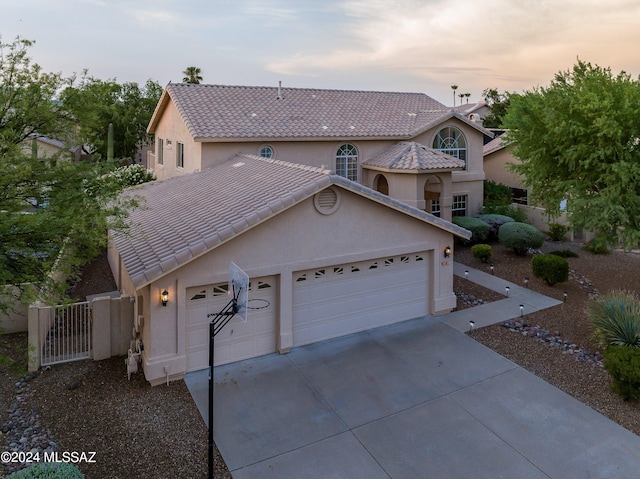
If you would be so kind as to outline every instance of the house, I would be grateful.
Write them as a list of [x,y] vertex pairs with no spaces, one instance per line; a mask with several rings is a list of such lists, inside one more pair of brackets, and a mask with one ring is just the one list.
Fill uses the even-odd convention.
[[198,171],[148,183],[133,192],[145,199],[145,207],[133,211],[130,232],[122,235],[112,234],[109,259],[119,290],[136,302],[135,338],[143,345],[142,364],[146,379],[155,385],[208,366],[209,321],[228,304],[228,280],[230,260],[240,266],[250,277],[248,322],[235,317],[215,337],[214,360],[217,365],[276,352],[284,353],[295,347],[417,317],[447,312],[454,308],[452,245],[455,236],[469,238],[471,233],[447,221],[325,169],[242,153]]
[[[483,136],[493,136],[477,122],[421,93],[403,93],[259,87],[182,84],[169,84],[165,89],[150,122],[147,132],[156,136],[155,154],[149,156],[148,165],[159,179],[182,175],[222,163],[239,152],[332,170],[337,174],[418,208],[450,220],[453,215],[473,215],[479,212],[482,205],[484,174],[482,160]],[[451,161],[451,156],[461,162]],[[445,161],[441,153],[448,155]]]
[[454,107],[454,110],[470,120],[478,123],[482,125],[484,120],[491,112],[491,108],[489,107],[484,99],[474,103],[467,103],[459,105]]

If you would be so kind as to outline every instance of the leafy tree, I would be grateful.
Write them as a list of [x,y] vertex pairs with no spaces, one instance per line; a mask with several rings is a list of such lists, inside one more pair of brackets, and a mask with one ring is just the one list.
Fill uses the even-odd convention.
[[157,82],[149,79],[143,87],[131,82],[120,84],[113,80],[104,81],[90,76],[85,71],[79,81],[72,77],[61,95],[63,105],[72,112],[79,129],[79,142],[89,146],[91,153],[101,158],[107,158],[109,124],[113,124],[114,138],[114,157],[131,160],[139,147],[152,141],[152,137],[147,134],[146,130],[163,90]]
[[191,66],[186,68],[183,72],[184,77],[183,80],[184,83],[199,84],[201,83],[203,79],[201,75],[201,69],[195,66]]
[[496,88],[489,88],[482,91],[487,105],[491,108],[491,113],[487,115],[483,121],[483,126],[487,128],[503,128],[503,120],[509,108],[510,104],[511,93],[507,92],[500,93]]
[[[123,183],[109,178],[114,166],[104,162],[92,163],[71,161],[62,157],[42,158],[32,152],[30,138],[44,134],[60,138],[73,129],[70,122],[71,116],[57,96],[66,81],[58,74],[43,73],[38,65],[32,65],[26,51],[33,42],[17,39],[13,43],[2,44],[0,69],[0,284],[21,285],[28,282],[39,283],[40,300],[61,301],[66,285],[57,283],[48,274],[55,262],[57,270],[70,274],[105,247],[107,228],[121,228],[128,211],[135,205],[135,199],[120,198]],[[1,297],[0,310],[10,307],[13,298]],[[28,288],[22,292],[32,294],[33,290]]]
[[508,139],[514,146],[512,152],[520,161],[512,166],[513,170],[524,177],[525,185],[531,189],[533,202],[546,208],[551,217],[559,216],[561,201],[566,200],[568,220],[573,227],[596,231],[600,242],[611,245],[618,241],[628,246],[640,244],[640,123],[638,119],[640,100],[640,83],[624,72],[614,75],[609,69],[578,61],[571,70],[557,73],[548,88],[539,87],[521,94],[510,96],[510,107],[505,119],[505,126],[510,129]]

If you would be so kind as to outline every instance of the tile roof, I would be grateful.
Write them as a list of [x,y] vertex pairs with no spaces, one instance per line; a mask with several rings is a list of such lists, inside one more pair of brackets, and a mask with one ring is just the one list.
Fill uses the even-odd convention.
[[237,155],[225,163],[194,173],[161,181],[150,182],[130,192],[145,199],[143,207],[134,210],[129,220],[130,230],[124,234],[112,233],[113,241],[136,288],[140,288],[174,270],[249,229],[333,184],[349,190],[462,237],[468,238],[470,233],[460,227],[339,176],[327,170],[248,155]]
[[408,139],[442,121],[453,116],[463,117],[427,95],[420,93],[408,93],[261,87],[181,84],[167,86],[147,129],[152,134],[169,101],[173,101],[195,142],[229,139],[284,139],[347,138],[387,138]]
[[497,151],[501,150],[507,146],[506,139],[502,135],[496,137],[492,140],[483,146],[483,157]]
[[438,151],[416,142],[398,142],[370,159],[362,163],[363,168],[380,168],[390,170],[410,171],[441,170],[464,169],[465,162],[445,153]]

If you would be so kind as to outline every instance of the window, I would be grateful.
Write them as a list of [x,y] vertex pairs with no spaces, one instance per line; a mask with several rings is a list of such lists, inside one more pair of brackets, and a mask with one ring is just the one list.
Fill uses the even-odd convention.
[[466,216],[467,204],[467,195],[458,195],[453,197],[452,212],[452,216]]
[[336,157],[336,174],[356,182],[358,178],[358,152],[354,145],[348,144],[343,144],[338,150]]
[[180,142],[177,142],[176,155],[176,166],[179,168],[184,168],[184,144]]
[[265,158],[273,158],[274,154],[274,153],[273,149],[269,146],[263,146],[259,151],[259,156]]
[[440,200],[430,200],[431,206],[431,212],[434,216],[441,217]]
[[433,144],[433,148],[457,158],[465,162],[465,170],[466,168],[466,163],[467,151],[465,138],[461,131],[453,127],[446,127],[439,131],[434,140]]
[[158,146],[157,157],[157,164],[162,165],[163,165],[163,156],[164,144],[164,140],[160,138],[158,138],[158,143],[157,148]]

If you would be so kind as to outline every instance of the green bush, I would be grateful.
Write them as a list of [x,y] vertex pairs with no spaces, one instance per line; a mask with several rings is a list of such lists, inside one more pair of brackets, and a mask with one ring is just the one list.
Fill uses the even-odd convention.
[[567,232],[570,230],[567,226],[557,223],[549,223],[549,229],[548,233],[551,240],[556,241],[563,241]]
[[472,232],[472,238],[468,241],[462,240],[463,244],[474,244],[483,242],[487,240],[489,233],[489,226],[484,222],[476,218],[461,216],[452,217],[452,222],[457,225]]
[[587,311],[587,316],[594,329],[594,337],[601,347],[612,345],[640,347],[640,298],[637,294],[627,291],[614,291],[600,297],[590,305]]
[[530,223],[526,213],[524,209],[518,208],[512,204],[506,205],[493,205],[485,204],[482,210],[483,214],[497,214],[506,216],[511,217],[514,221],[524,223]]
[[552,286],[557,283],[568,281],[569,267],[567,260],[559,256],[550,254],[540,254],[533,257],[531,263],[534,276],[545,280],[548,284]]
[[476,244],[471,247],[472,256],[477,259],[481,260],[483,263],[487,263],[493,256],[493,251],[491,246],[487,244]]
[[500,205],[510,205],[512,201],[512,191],[509,186],[489,180],[484,180],[484,192],[483,196],[485,205],[491,205],[495,206]]
[[488,224],[490,228],[489,233],[489,240],[496,241],[498,238],[498,234],[500,227],[504,224],[508,222],[512,222],[515,220],[510,217],[505,215],[495,214],[482,214],[476,217]]
[[572,257],[576,258],[580,256],[572,250],[570,249],[564,249],[560,250],[555,250],[550,252],[549,254],[551,254],[559,256],[565,258]]
[[77,467],[69,463],[38,463],[30,467],[21,470],[7,476],[6,479],[83,479],[84,475],[79,471]]
[[499,242],[504,246],[513,250],[518,255],[525,255],[530,248],[538,248],[542,246],[544,242],[544,235],[534,227],[525,223],[516,222],[514,221],[502,225],[498,233]]
[[612,378],[612,390],[618,394],[625,400],[636,400],[640,399],[640,348],[634,347],[610,345],[605,349],[603,354],[604,360],[604,366]]
[[583,249],[594,254],[610,254],[610,251],[604,242],[600,241],[595,238],[584,245]]

